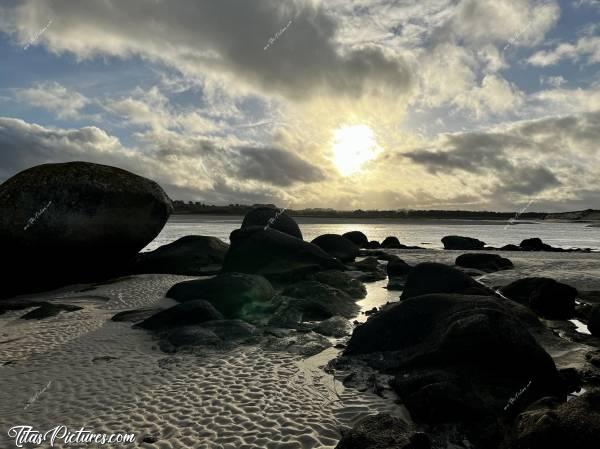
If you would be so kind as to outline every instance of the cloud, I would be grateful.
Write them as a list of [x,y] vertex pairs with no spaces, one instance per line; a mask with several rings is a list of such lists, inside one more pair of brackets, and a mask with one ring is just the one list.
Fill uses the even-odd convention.
[[581,38],[575,44],[567,43],[561,43],[552,50],[547,50],[538,51],[527,59],[528,63],[535,66],[547,67],[558,64],[562,59],[571,60],[577,62],[586,58],[588,64],[600,63],[600,36],[586,36]]
[[30,88],[14,89],[15,97],[18,101],[24,102],[32,106],[42,108],[55,113],[61,118],[79,118],[82,109],[91,102],[84,96],[77,92],[71,91],[60,84],[56,82],[38,83]]

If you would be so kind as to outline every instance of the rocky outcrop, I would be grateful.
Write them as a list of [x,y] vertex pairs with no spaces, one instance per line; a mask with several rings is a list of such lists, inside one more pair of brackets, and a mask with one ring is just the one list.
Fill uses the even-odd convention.
[[0,242],[5,260],[9,262],[6,266],[2,292],[4,296],[36,290],[42,290],[70,283],[99,280],[119,273],[132,261],[136,254],[158,235],[172,211],[171,201],[159,185],[150,180],[118,168],[83,162],[39,165],[19,173],[0,185]]
[[181,238],[169,244],[162,246],[151,252],[140,253],[133,265],[131,271],[135,273],[157,273],[196,276],[215,274],[220,270],[226,254],[229,248],[228,244],[215,237],[192,235]]
[[589,331],[593,336],[600,337],[600,305],[597,305],[592,308],[588,322],[587,326]]
[[224,318],[222,314],[216,310],[214,306],[208,302],[203,300],[193,300],[175,306],[159,312],[146,319],[138,325],[138,327],[155,330],[164,328],[197,324],[212,320],[220,320]]
[[337,234],[324,234],[314,239],[312,243],[320,248],[327,253],[343,262],[352,262],[359,254],[359,247],[349,240]]
[[405,248],[405,246],[401,244],[397,237],[393,236],[389,236],[385,238],[381,244],[381,247],[389,249],[398,249]]
[[468,237],[458,236],[446,236],[441,239],[444,245],[444,249],[451,250],[479,250],[484,249],[485,243],[477,239]]
[[390,259],[386,267],[386,270],[389,277],[400,277],[407,276],[413,267],[408,264],[400,258]]
[[267,226],[271,229],[274,229],[299,239],[303,238],[301,231],[296,221],[283,210],[271,207],[256,207],[246,214],[242,223],[241,228],[243,229],[255,227],[263,227]]
[[363,233],[359,231],[353,231],[345,233],[341,236],[349,240],[353,243],[360,248],[366,248],[368,245],[369,241],[366,235]]
[[468,268],[473,268],[488,272],[492,272],[509,269],[514,267],[512,262],[508,259],[495,254],[477,253],[469,253],[458,256],[455,262],[457,266]]
[[500,292],[508,298],[521,304],[528,306],[540,316],[548,319],[559,320],[565,320],[573,317],[575,312],[575,299],[577,296],[577,290],[569,285],[558,282],[550,278],[537,277],[521,279],[501,288]]
[[361,282],[342,271],[336,270],[327,270],[325,271],[319,272],[312,276],[317,281],[323,284],[326,284],[345,292],[354,299],[361,299],[366,297],[367,293],[365,285]]

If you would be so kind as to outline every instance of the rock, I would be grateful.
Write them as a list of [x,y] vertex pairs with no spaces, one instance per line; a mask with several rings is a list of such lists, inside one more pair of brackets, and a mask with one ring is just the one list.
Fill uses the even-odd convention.
[[391,236],[387,236],[384,240],[381,245],[383,248],[394,249],[400,249],[405,247],[405,246],[401,244],[397,237]]
[[345,292],[354,299],[362,299],[366,297],[367,293],[366,288],[363,283],[342,271],[336,270],[327,270],[314,274],[313,279],[321,283],[329,285]]
[[588,329],[593,336],[600,337],[600,304],[593,307],[591,312],[590,317],[587,324]]
[[211,331],[224,341],[237,340],[246,340],[256,335],[257,331],[255,327],[243,320],[235,319],[233,320],[215,320],[202,323],[202,327]]
[[39,307],[20,317],[25,320],[35,319],[39,320],[58,315],[61,312],[71,312],[83,309],[82,307],[71,305],[62,304],[42,303]]
[[353,243],[360,248],[366,248],[369,242],[367,236],[363,233],[359,231],[352,231],[344,234],[341,236],[349,240]]
[[444,249],[451,250],[479,250],[484,249],[485,243],[477,239],[468,237],[458,236],[446,236],[441,239],[444,245]]
[[386,289],[394,291],[400,291],[404,289],[405,285],[405,278],[401,277],[402,278],[398,278],[390,277],[387,284]]
[[502,246],[500,249],[500,250],[507,251],[522,251],[522,248],[516,245],[512,244],[507,244],[509,245]]
[[553,247],[542,242],[541,238],[529,238],[531,239],[526,239],[521,242],[519,246],[522,250],[527,251],[553,251],[554,249]]
[[348,318],[355,316],[360,309],[354,302],[353,298],[343,291],[330,286],[314,281],[303,281],[286,287],[283,291],[282,295],[294,298],[303,299],[304,301],[295,303],[294,306],[302,310],[304,314],[304,320],[323,320],[335,315],[339,315]]
[[500,292],[509,299],[528,306],[539,315],[547,319],[560,320],[564,320],[572,318],[575,312],[575,299],[577,296],[577,290],[569,285],[563,284],[549,278],[534,277],[521,279],[501,288]]
[[11,261],[5,269],[2,295],[10,296],[14,294],[48,289],[71,283],[94,281],[111,277],[121,272],[135,257],[137,253],[156,237],[163,227],[172,211],[171,201],[159,185],[152,181],[118,168],[84,162],[39,165],[19,173],[0,185],[0,242],[5,260]]
[[262,345],[265,349],[273,351],[286,351],[293,354],[297,354],[305,357],[309,357],[318,354],[331,347],[332,343],[325,337],[314,332],[303,332],[303,333],[281,337],[268,338],[267,340],[262,342]]
[[215,274],[219,271],[227,253],[229,245],[217,238],[213,237],[193,235],[183,237],[172,243],[164,245],[153,251],[139,254],[131,269],[135,273],[157,273],[196,276]]
[[294,219],[290,216],[285,211],[281,212],[281,209],[270,207],[256,207],[246,214],[242,223],[241,228],[244,229],[258,226],[263,228],[268,225],[270,229],[274,229],[291,236],[302,240],[303,238],[300,228]]
[[222,341],[215,333],[208,329],[197,326],[184,326],[175,328],[168,333],[167,338],[168,342],[174,346],[178,347],[179,346],[189,345],[193,346],[198,345],[204,345],[213,346],[221,344]]
[[138,325],[139,327],[152,330],[165,328],[197,324],[212,320],[220,320],[224,318],[222,314],[214,308],[212,304],[203,300],[193,300],[175,306],[162,311],[148,318]]
[[432,294],[409,299],[386,308],[355,329],[344,353],[345,356],[365,354],[371,366],[396,374],[392,385],[416,420],[429,423],[458,422],[465,424],[486,421],[493,422],[502,415],[509,399],[531,381],[527,397],[534,400],[545,394],[564,394],[563,386],[553,361],[526,329],[526,319],[520,318],[531,313],[520,307],[514,308],[500,298],[493,297]]
[[130,322],[135,323],[140,322],[160,312],[163,309],[157,308],[144,308],[140,309],[137,309],[120,312],[114,315],[110,320],[117,322]]
[[432,443],[426,434],[411,430],[407,423],[399,418],[386,414],[379,414],[377,415],[368,416],[360,421],[349,431],[343,432],[342,438],[335,449],[429,449]]
[[377,249],[381,248],[381,244],[377,241],[369,241],[365,248],[370,249]]
[[352,334],[354,327],[346,318],[339,316],[334,316],[330,318],[319,323],[313,330],[318,333],[323,335],[332,337],[339,338]]
[[491,290],[479,283],[466,274],[450,266],[438,263],[426,262],[417,265],[409,272],[401,298],[404,299],[426,294],[435,293],[455,293],[479,295],[487,295],[491,293]]
[[533,404],[517,417],[512,430],[502,446],[503,449],[562,449],[566,448],[589,449],[596,449],[600,440],[600,390],[593,390],[567,402],[562,402],[552,398],[545,398]]
[[239,273],[224,273],[209,279],[201,279],[181,282],[175,285],[167,292],[166,296],[181,302],[203,299],[209,302],[226,317],[230,318],[251,316],[263,307],[271,298],[274,294],[274,290],[270,282],[262,276]]
[[412,268],[411,266],[401,259],[397,258],[398,259],[393,259],[389,261],[386,268],[387,274],[390,277],[402,277],[408,275],[408,274]]
[[234,231],[231,236],[232,243],[223,264],[223,272],[237,272],[263,275],[267,278],[274,281],[287,282],[299,280],[312,273],[329,269],[345,270],[344,265],[315,245],[293,237],[272,228],[265,232],[262,228],[254,228]]
[[353,262],[359,253],[359,247],[357,246],[349,240],[337,234],[324,234],[314,239],[312,243],[316,245],[327,253],[343,262]]
[[475,253],[460,254],[456,259],[455,264],[462,267],[469,268],[473,268],[488,272],[492,272],[509,269],[514,267],[511,261],[508,259],[495,254]]

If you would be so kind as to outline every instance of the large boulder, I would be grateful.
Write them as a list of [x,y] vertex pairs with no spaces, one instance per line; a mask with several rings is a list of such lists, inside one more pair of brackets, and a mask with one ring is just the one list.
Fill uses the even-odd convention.
[[600,337],[600,305],[595,305],[592,309],[587,325],[588,329],[593,336]]
[[274,290],[270,282],[262,276],[239,273],[224,273],[210,279],[200,279],[182,282],[175,285],[167,292],[166,296],[181,302],[203,299],[209,302],[227,318],[243,318],[252,316],[263,309],[274,294]]
[[403,260],[399,258],[390,259],[386,267],[386,270],[389,277],[401,277],[405,276],[409,274],[413,267],[411,266]]
[[261,228],[254,227],[235,231],[231,234],[231,245],[223,264],[223,272],[238,272],[263,275],[270,280],[287,282],[301,279],[309,274],[323,270],[332,269],[345,270],[344,265],[317,246],[271,228],[266,231]]
[[511,261],[496,254],[476,253],[469,253],[460,255],[456,258],[455,265],[467,268],[473,268],[488,272],[493,272],[513,268],[513,265]]
[[600,390],[593,390],[567,402],[558,401],[552,398],[545,398],[533,404],[517,417],[513,427],[502,447],[504,449],[562,449],[566,448],[589,449],[596,449],[600,441]]
[[326,284],[335,288],[343,291],[355,299],[362,299],[366,297],[367,293],[365,285],[357,279],[353,278],[345,272],[337,270],[325,270],[327,271],[318,272],[313,276],[315,280],[323,284]]
[[[343,291],[322,283],[314,281],[303,281],[292,285],[285,288],[282,293],[283,296],[306,300],[295,305],[302,304],[305,320],[309,320],[308,316],[317,320],[323,320],[335,315],[339,315],[346,318],[350,318],[356,315],[360,309],[355,303],[353,298]],[[325,308],[321,308],[321,304],[326,304]],[[326,313],[321,314],[322,310]]]
[[242,223],[241,228],[244,229],[259,226],[263,228],[267,226],[271,229],[274,229],[299,239],[303,238],[301,231],[296,221],[283,210],[272,207],[268,207],[256,207],[246,214]]
[[365,248],[368,246],[369,242],[367,236],[363,233],[359,231],[353,231],[345,233],[341,236],[349,240],[354,243],[354,244],[360,248]]
[[385,238],[381,244],[382,249],[383,248],[394,249],[398,249],[405,248],[405,246],[401,244],[397,237],[393,236],[389,236]]
[[352,334],[353,329],[353,325],[345,318],[340,316],[334,316],[320,322],[313,330],[317,333],[327,336],[338,338],[344,337]]
[[551,246],[547,244],[543,243],[543,241],[539,238],[529,238],[531,239],[526,239],[521,242],[519,246],[522,250],[527,251],[553,251],[556,249]]
[[532,318],[524,307],[508,305],[506,300],[493,297],[432,294],[409,299],[388,307],[355,329],[345,351],[345,356],[368,355],[367,361],[371,366],[395,374],[393,386],[415,420],[429,423],[456,422],[463,424],[492,423],[503,414],[508,401],[529,382],[527,401],[535,400],[545,394],[564,394],[563,385],[552,359],[528,332],[526,323]]
[[327,253],[343,262],[352,262],[359,254],[359,247],[349,240],[337,234],[324,234],[315,239],[311,242],[319,247]]
[[343,432],[342,438],[335,449],[429,449],[432,443],[426,434],[412,430],[407,423],[399,418],[386,414],[373,415],[368,416],[360,421],[350,430]]
[[214,274],[219,271],[229,248],[228,244],[215,237],[194,235],[190,235],[181,238],[171,243],[162,246],[151,252],[140,253],[132,267],[132,271],[136,273],[158,273],[195,276]]
[[451,250],[480,250],[484,248],[485,244],[484,242],[474,238],[459,236],[444,236],[441,240],[444,245],[444,249]]
[[224,318],[222,314],[209,302],[202,300],[193,300],[175,306],[159,312],[141,322],[138,326],[145,329],[158,329],[197,324],[212,320],[220,320]]
[[535,277],[518,280],[501,288],[500,292],[509,299],[528,306],[540,316],[548,319],[557,320],[564,320],[572,318],[575,312],[575,299],[578,293],[574,287],[556,281],[550,278]]
[[0,185],[0,243],[5,261],[3,295],[7,295],[50,288],[69,283],[93,281],[119,273],[160,232],[172,211],[171,201],[159,185],[150,180],[118,168],[84,162],[39,165],[21,172]]
[[435,293],[455,293],[479,295],[486,295],[491,293],[491,290],[479,283],[469,276],[457,269],[447,265],[430,262],[426,262],[417,265],[409,272],[401,298],[405,299],[426,294]]

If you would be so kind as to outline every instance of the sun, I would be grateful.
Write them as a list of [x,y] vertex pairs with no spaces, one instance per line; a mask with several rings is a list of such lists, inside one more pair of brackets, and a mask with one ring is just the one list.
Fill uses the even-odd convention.
[[365,125],[357,125],[339,128],[335,131],[333,143],[333,161],[342,176],[348,176],[356,173],[360,171],[366,162],[375,159],[382,149],[376,142],[375,135],[372,129]]

